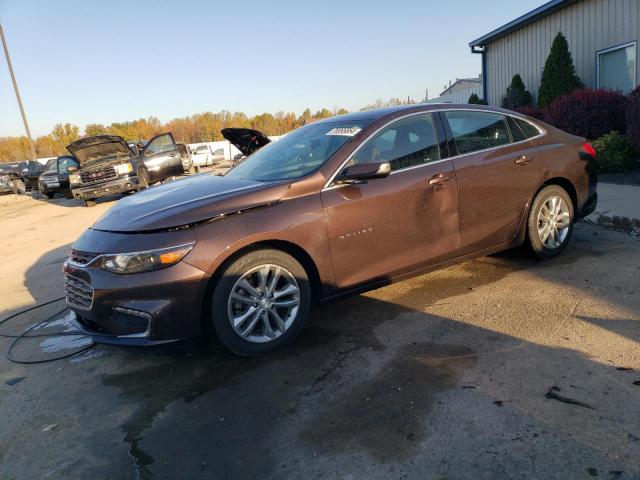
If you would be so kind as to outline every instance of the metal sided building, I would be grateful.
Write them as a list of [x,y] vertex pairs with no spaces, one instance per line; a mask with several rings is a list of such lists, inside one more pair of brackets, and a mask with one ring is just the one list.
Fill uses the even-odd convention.
[[499,105],[514,74],[519,73],[535,100],[540,84],[543,68],[554,38],[560,31],[567,39],[577,73],[585,85],[592,88],[607,88],[627,93],[638,84],[637,57],[637,42],[640,35],[640,0],[552,0],[534,10],[471,42],[471,51],[482,55],[483,96],[490,105]]

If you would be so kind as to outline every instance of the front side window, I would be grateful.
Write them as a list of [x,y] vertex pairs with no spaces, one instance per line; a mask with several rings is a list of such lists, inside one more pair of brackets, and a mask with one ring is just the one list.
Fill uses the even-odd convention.
[[164,134],[155,138],[147,145],[145,150],[145,154],[151,154],[151,155],[163,153],[171,151],[176,150],[175,144],[170,134]]
[[219,156],[224,155],[224,153],[223,149],[218,149],[213,152],[214,157],[215,156]]
[[389,162],[392,170],[397,170],[426,163],[440,159],[439,146],[432,114],[421,114],[411,116],[397,121],[383,129],[364,144],[354,155],[350,164]]
[[632,43],[603,51],[597,53],[598,67],[598,87],[628,93],[633,90],[636,84],[636,44]]
[[508,127],[504,116],[499,114],[479,111],[446,111],[445,115],[451,129],[456,148],[459,155],[501,146],[511,143]]
[[304,126],[261,148],[251,155],[242,163],[228,172],[226,176],[262,182],[295,179],[303,177],[319,168],[346,142],[361,131],[369,123],[368,119],[352,121],[320,122]]

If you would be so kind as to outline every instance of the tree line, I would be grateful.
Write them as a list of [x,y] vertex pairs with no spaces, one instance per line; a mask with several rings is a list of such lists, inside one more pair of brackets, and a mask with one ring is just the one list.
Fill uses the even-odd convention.
[[[178,142],[187,143],[196,143],[223,140],[220,130],[228,127],[256,129],[268,135],[280,135],[313,121],[350,112],[343,108],[331,110],[324,108],[314,113],[307,109],[299,115],[289,112],[265,113],[251,117],[241,112],[232,113],[225,110],[218,113],[206,112],[171,120],[163,124],[157,117],[124,122],[116,122],[106,125],[95,123],[86,125],[82,134],[78,126],[69,123],[57,124],[50,134],[38,137],[34,140],[37,158],[58,156],[67,153],[65,146],[82,137],[106,134],[122,136],[126,141],[150,140],[154,135],[164,132],[171,131]],[[0,163],[21,161],[30,158],[30,151],[27,136],[19,137],[0,137]],[[403,101],[394,98],[386,102],[379,99],[375,103],[365,106],[362,110],[384,106],[413,103],[411,100]]]

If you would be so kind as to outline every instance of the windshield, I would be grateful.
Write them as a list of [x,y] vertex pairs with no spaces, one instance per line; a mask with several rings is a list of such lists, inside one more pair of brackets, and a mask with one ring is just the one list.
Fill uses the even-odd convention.
[[359,121],[325,122],[304,126],[286,135],[279,140],[268,144],[251,155],[242,163],[228,172],[226,176],[255,181],[272,181],[301,178],[315,170],[325,163],[343,144],[367,125],[369,121]]
[[53,158],[53,159],[48,160],[44,167],[45,170],[51,170],[56,168],[57,158]]

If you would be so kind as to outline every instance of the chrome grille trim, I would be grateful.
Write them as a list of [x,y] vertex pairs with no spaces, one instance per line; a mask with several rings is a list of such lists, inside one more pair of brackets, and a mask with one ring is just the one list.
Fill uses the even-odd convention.
[[65,299],[67,304],[71,307],[83,310],[90,310],[92,306],[94,295],[94,291],[91,285],[76,276],[66,274],[64,279],[65,289]]
[[80,176],[82,183],[89,184],[106,180],[117,177],[117,175],[114,166],[107,167],[93,170],[86,171],[80,170]]
[[81,266],[85,266],[99,256],[99,253],[87,252],[71,249],[69,256],[69,261],[74,265]]

